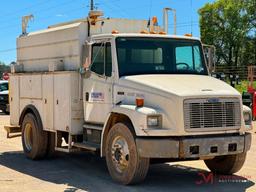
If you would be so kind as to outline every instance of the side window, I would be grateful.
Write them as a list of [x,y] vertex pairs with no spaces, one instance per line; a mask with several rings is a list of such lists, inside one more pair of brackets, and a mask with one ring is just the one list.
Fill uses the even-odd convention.
[[104,73],[104,44],[94,44],[92,47],[92,59],[91,63],[92,63],[91,67],[91,71],[92,71],[100,75],[103,75]]
[[106,50],[105,54],[106,52],[106,56],[105,60],[106,62],[105,69],[105,74],[107,77],[111,77],[112,73],[112,58],[111,49],[111,45],[110,43],[106,43],[105,48],[106,46]]
[[199,46],[193,46],[194,50],[194,55],[195,65],[195,69],[196,71],[200,72],[205,69],[202,67],[201,55],[200,54]]
[[94,44],[92,47],[92,59],[91,63],[92,63],[91,67],[91,71],[92,71],[100,75],[104,75],[108,77],[111,77],[112,73],[112,59],[111,48],[111,44],[109,43],[105,43],[107,44]]

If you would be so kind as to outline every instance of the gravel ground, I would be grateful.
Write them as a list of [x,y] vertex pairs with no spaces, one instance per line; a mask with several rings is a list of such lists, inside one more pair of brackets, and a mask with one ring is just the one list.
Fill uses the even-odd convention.
[[107,170],[105,160],[98,157],[90,153],[68,154],[61,153],[54,159],[38,161],[32,161],[28,159],[23,155],[20,137],[10,139],[6,139],[6,134],[3,126],[9,123],[9,116],[0,113],[0,192],[61,192],[102,191],[106,192],[123,191],[136,192],[143,191],[147,192],[156,191],[162,191],[199,192],[203,191],[212,192],[239,192],[245,191],[256,192],[256,185],[256,134],[253,135],[253,144],[244,166],[240,172],[233,176],[228,178],[224,176],[212,176],[213,180],[201,183],[204,174],[205,179],[212,177],[202,161],[194,161],[180,162],[156,165],[151,166],[147,177],[144,183],[134,186],[125,186],[119,185],[113,182],[110,177]]

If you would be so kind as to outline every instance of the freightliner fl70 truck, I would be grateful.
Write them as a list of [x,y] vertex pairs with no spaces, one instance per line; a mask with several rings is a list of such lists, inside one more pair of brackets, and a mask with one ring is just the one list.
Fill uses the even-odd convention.
[[227,84],[209,76],[200,39],[186,36],[167,35],[156,23],[155,17],[149,26],[147,20],[136,20],[103,18],[100,11],[91,11],[86,19],[51,26],[45,30],[23,34],[17,38],[17,64],[12,66],[12,72],[10,76],[10,126],[5,126],[9,134],[14,130],[21,132],[23,149],[26,156],[31,159],[40,159],[52,155],[55,151],[72,152],[79,150],[85,150],[97,152],[106,159],[107,166],[112,179],[123,184],[131,184],[141,182],[146,176],[151,160],[158,160],[164,162],[186,160],[204,160],[208,168],[214,172],[224,174],[233,174],[241,169],[251,144],[251,136],[249,132],[252,128],[251,115],[251,110],[243,106],[240,93]]

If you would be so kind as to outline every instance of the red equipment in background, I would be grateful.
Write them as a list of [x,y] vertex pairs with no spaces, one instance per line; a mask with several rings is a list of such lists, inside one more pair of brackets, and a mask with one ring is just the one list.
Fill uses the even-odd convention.
[[247,89],[248,93],[249,93],[253,96],[251,97],[252,99],[252,103],[251,101],[252,105],[251,107],[252,111],[252,118],[255,119],[256,119],[256,90],[253,85],[254,80],[256,80],[256,66],[248,66],[248,85]]
[[9,74],[6,72],[4,72],[3,75],[3,80],[9,80]]

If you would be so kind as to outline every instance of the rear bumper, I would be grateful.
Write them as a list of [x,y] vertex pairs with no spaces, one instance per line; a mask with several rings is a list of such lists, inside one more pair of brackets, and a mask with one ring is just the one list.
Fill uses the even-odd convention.
[[185,137],[167,138],[163,139],[159,138],[137,138],[136,143],[138,152],[141,157],[156,158],[178,158],[180,159],[193,158],[197,159],[198,158],[218,156],[227,155],[237,154],[245,152],[249,150],[251,145],[251,133],[247,133],[244,135],[232,135],[225,136],[227,135],[215,136]]

